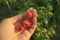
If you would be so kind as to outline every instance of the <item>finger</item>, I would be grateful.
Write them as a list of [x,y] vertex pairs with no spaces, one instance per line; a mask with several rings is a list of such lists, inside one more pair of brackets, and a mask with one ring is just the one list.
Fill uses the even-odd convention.
[[37,17],[37,10],[36,10],[31,7],[32,8],[27,9],[30,10],[32,12],[33,16],[33,17]]
[[33,11],[32,10],[33,8],[32,7],[27,10]]
[[18,35],[22,32],[16,32],[16,35]]
[[33,21],[32,19],[33,24],[31,28],[30,30],[29,28],[29,32],[31,33],[31,36],[34,32],[36,28],[37,24],[37,11],[34,9],[32,8],[30,9],[33,15],[33,19],[32,17]]
[[33,16],[33,18],[37,17],[37,10],[36,10],[31,7],[32,8],[27,9],[30,10],[32,12]]
[[23,32],[20,33],[28,38],[30,37],[30,35],[29,31],[25,29]]
[[15,23],[20,20],[23,16],[23,14],[19,14],[21,15],[14,16],[10,18],[4,19],[7,21],[14,24]]
[[31,28],[29,30],[30,34],[32,35],[34,32],[37,26],[37,18],[34,18],[33,20],[33,24]]
[[32,7],[28,9],[26,10],[29,10],[31,13],[33,9],[33,8]]
[[[29,32],[26,30],[25,30],[21,32],[18,37],[18,40],[23,40],[26,39],[24,40],[29,40],[30,38]],[[21,38],[22,39],[20,39],[20,38]]]
[[32,9],[33,18],[37,17],[37,11],[34,9]]

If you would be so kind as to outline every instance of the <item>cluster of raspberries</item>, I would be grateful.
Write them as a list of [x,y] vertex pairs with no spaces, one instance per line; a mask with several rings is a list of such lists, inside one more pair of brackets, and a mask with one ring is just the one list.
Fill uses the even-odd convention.
[[32,24],[32,19],[33,15],[31,11],[29,10],[27,10],[24,17],[22,19],[15,27],[16,30],[19,31],[24,30],[24,28],[30,28]]

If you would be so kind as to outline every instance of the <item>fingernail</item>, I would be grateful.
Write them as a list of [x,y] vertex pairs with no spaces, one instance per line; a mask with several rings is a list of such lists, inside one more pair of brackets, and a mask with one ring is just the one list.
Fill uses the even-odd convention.
[[34,8],[31,8],[33,7],[29,8],[31,10]]

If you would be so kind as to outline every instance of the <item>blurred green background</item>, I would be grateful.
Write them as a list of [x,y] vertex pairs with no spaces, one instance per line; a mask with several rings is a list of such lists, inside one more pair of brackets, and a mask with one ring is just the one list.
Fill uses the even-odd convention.
[[37,24],[37,28],[35,32],[32,36],[30,40],[60,40],[60,29],[59,31],[60,27],[60,0],[0,0],[0,21],[1,21],[6,18],[13,16],[14,16],[21,13],[25,13],[25,12],[28,8],[32,7],[37,10],[38,15],[37,19],[38,23]]

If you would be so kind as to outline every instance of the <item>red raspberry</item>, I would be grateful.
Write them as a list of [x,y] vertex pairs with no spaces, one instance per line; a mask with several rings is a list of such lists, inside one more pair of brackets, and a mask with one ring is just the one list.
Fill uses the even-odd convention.
[[17,24],[16,29],[18,31],[24,30],[24,28],[21,24]]
[[24,27],[20,27],[20,29],[19,27],[20,31],[24,30]]
[[32,14],[30,10],[27,10],[26,13],[27,17],[31,18],[32,16]]
[[23,26],[27,28],[31,26],[30,22],[29,22],[26,20],[23,21]]

